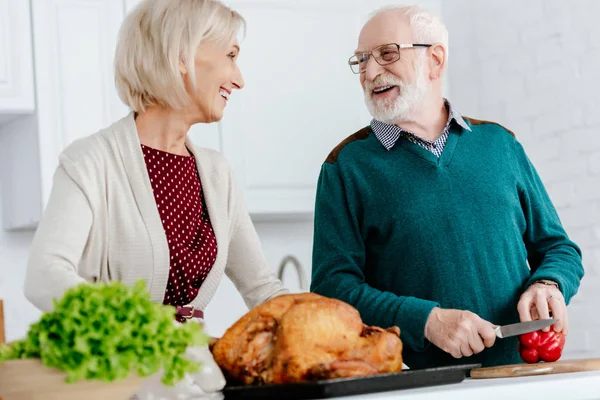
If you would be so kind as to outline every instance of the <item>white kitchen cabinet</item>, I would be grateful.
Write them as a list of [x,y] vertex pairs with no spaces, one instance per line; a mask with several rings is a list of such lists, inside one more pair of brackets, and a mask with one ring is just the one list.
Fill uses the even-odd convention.
[[75,139],[88,135],[106,126],[128,112],[116,94],[112,69],[117,35],[124,13],[122,2],[113,0],[32,0],[38,102],[38,131],[42,172],[42,193],[44,204],[49,194],[51,178],[57,165],[59,153]]
[[115,0],[32,0],[32,21],[34,48],[37,108],[37,115],[2,127],[2,172],[3,192],[12,197],[4,202],[4,224],[7,229],[34,227],[39,221],[41,211],[49,195],[60,152],[75,139],[91,134],[126,114],[127,110],[118,98],[115,88],[112,67],[118,30],[124,15],[124,2]]
[[32,113],[35,109],[31,29],[30,16],[30,1],[0,0],[0,123],[14,118],[19,115]]

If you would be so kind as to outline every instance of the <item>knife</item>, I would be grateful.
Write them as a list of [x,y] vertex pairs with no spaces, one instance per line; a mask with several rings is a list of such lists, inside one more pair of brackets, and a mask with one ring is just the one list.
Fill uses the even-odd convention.
[[544,319],[542,320],[537,320],[512,324],[503,326],[499,326],[495,328],[496,336],[499,338],[504,338],[523,334],[539,330],[555,324],[559,319]]

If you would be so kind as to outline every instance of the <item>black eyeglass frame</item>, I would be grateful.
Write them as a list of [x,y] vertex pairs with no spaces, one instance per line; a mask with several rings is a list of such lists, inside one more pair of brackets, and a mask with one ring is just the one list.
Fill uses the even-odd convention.
[[[401,58],[401,49],[405,49],[423,47],[427,48],[433,46],[432,44],[407,44],[387,43],[377,47],[371,51],[365,52],[358,52],[351,56],[348,60],[348,64],[350,68],[354,74],[359,74],[365,71],[367,69],[360,70],[360,63],[358,60],[358,56],[367,57],[367,59],[364,63],[365,67],[368,62],[368,58],[372,56],[379,65],[383,66],[391,64],[397,61]],[[398,53],[398,57],[391,61],[385,61],[383,64],[377,57],[373,56],[373,53],[382,48],[392,45],[396,47]],[[354,71],[353,67],[358,65],[358,71]]]

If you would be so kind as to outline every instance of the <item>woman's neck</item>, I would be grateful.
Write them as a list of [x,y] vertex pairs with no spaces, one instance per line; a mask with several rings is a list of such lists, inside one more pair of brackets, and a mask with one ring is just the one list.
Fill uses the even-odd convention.
[[179,155],[190,155],[186,145],[186,137],[191,125],[186,117],[185,113],[175,111],[155,106],[153,106],[136,115],[135,122],[139,138],[141,144],[155,149]]

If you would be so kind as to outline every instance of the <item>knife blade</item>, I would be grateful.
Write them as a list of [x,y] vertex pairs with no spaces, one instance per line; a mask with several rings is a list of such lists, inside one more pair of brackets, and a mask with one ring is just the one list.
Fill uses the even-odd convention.
[[542,320],[536,320],[532,321],[524,322],[501,326],[498,326],[495,330],[497,338],[504,338],[523,334],[539,330],[555,324],[559,319],[544,319]]

